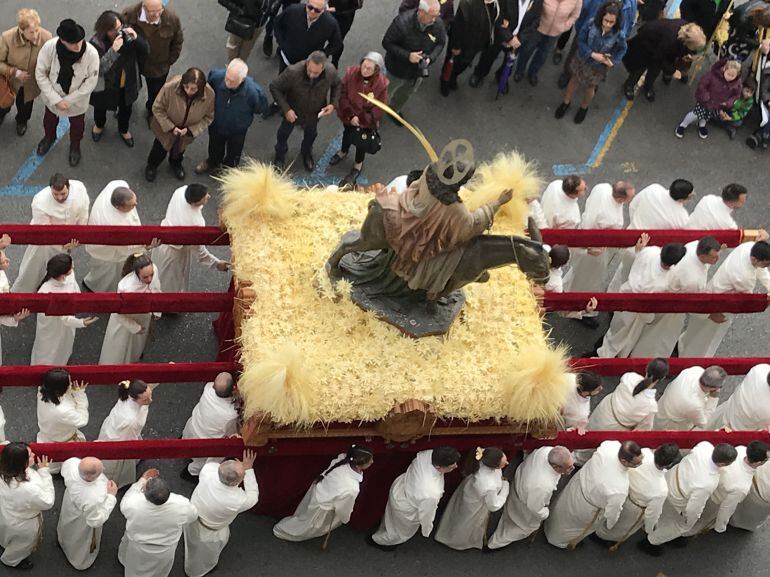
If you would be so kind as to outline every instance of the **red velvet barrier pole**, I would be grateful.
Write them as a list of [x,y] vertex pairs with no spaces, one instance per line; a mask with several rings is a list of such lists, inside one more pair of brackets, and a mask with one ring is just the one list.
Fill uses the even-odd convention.
[[[720,366],[730,375],[745,375],[753,367],[758,364],[770,364],[770,357],[711,357],[709,358],[669,358],[669,376],[677,375],[687,368],[695,366],[706,367],[714,365]],[[575,371],[584,370],[592,371],[604,376],[619,376],[627,372],[635,372],[644,374],[645,369],[651,358],[606,358],[592,357],[590,358],[572,358],[569,362],[570,367]]]
[[537,439],[530,437],[526,438],[523,443],[523,448],[528,451],[544,446],[562,445],[571,450],[596,448],[604,440],[616,440],[621,441],[632,440],[644,447],[654,448],[662,444],[670,442],[676,443],[682,449],[691,448],[703,441],[707,441],[713,444],[726,443],[736,446],[745,445],[754,440],[770,442],[770,433],[766,431],[735,431],[728,433],[721,431],[645,431],[641,432],[631,431],[590,431],[581,436],[575,431],[561,432],[553,439]]
[[233,296],[226,293],[50,293],[39,294],[24,293],[5,293],[0,296],[0,315],[14,314],[25,307],[34,313],[42,313],[53,316],[73,315],[77,313],[112,313],[137,314],[154,312],[169,313],[198,312],[223,312],[231,309],[233,305]]
[[161,439],[134,441],[103,441],[52,443],[31,443],[32,450],[39,455],[46,455],[52,460],[61,462],[71,457],[83,458],[89,456],[107,460],[112,459],[175,459],[205,457],[241,457],[243,450],[243,441],[239,437],[220,439]]
[[646,294],[628,293],[584,293],[580,292],[562,293],[546,292],[542,303],[546,311],[582,311],[591,297],[597,297],[599,311],[619,311],[668,313],[672,312],[683,313],[710,313],[714,312],[731,313],[751,313],[762,312],[767,308],[768,298],[767,294],[729,293],[720,293],[717,298],[714,294],[691,293],[650,293]]
[[644,230],[562,229],[542,229],[543,241],[551,245],[562,244],[571,247],[631,247],[635,245],[641,233],[645,232],[650,235],[650,246],[661,246],[671,242],[684,243],[700,239],[706,236],[713,236],[721,243],[725,244],[729,247],[735,247],[742,242],[743,230]]
[[147,245],[156,237],[164,244],[181,245],[229,245],[230,241],[228,233],[215,226],[201,227],[130,226],[61,225],[34,225],[0,224],[0,234],[6,233],[10,235],[14,244],[39,245],[65,245],[75,238],[82,244],[121,245]]

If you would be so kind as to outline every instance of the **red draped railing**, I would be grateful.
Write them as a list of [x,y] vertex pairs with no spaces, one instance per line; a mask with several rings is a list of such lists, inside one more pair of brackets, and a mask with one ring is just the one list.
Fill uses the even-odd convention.
[[[770,357],[708,357],[706,358],[669,358],[669,376],[676,375],[688,368],[694,366],[707,367],[713,365],[721,366],[730,375],[746,375],[751,368],[759,364],[770,364]],[[575,371],[584,370],[589,370],[604,376],[619,376],[627,372],[635,372],[644,374],[645,369],[651,358],[593,358],[572,358],[569,362],[570,367]]]
[[230,245],[229,234],[217,227],[210,226],[202,227],[131,226],[60,225],[34,225],[0,224],[0,234],[7,233],[15,244],[42,245],[63,245],[75,238],[82,244],[117,245],[147,245],[155,238],[160,239],[162,243],[176,245]]
[[34,313],[42,313],[53,316],[73,315],[77,313],[109,313],[138,314],[154,312],[167,313],[208,312],[220,312],[232,310],[233,296],[226,293],[46,293],[39,294],[25,293],[7,293],[0,296],[0,315],[14,314],[25,307]]
[[765,311],[768,304],[768,294],[720,293],[717,298],[714,294],[692,293],[583,293],[579,292],[561,293],[546,292],[542,305],[548,311],[582,311],[591,297],[597,297],[599,311],[617,311],[671,313],[710,313],[714,312],[731,313],[752,313]]
[[645,232],[650,235],[649,246],[661,246],[670,242],[683,243],[701,239],[706,236],[713,236],[720,242],[734,248],[742,242],[745,232],[741,230],[673,230],[585,229],[542,229],[543,241],[551,245],[562,244],[571,247],[630,247],[635,245],[641,233]]

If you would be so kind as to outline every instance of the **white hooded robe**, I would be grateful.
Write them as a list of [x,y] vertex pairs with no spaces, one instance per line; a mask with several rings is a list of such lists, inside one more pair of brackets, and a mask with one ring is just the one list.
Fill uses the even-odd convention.
[[[209,382],[205,386],[199,401],[195,407],[182,432],[182,439],[226,438],[238,433],[238,425],[239,415],[232,398],[223,398],[216,395],[213,382]],[[188,466],[188,472],[193,475],[198,475],[201,469],[208,460],[204,458],[194,458]]]
[[747,431],[768,429],[770,425],[770,386],[767,381],[770,370],[770,364],[759,364],[751,368],[742,381],[727,400],[716,408],[709,423],[707,429],[716,430],[727,427],[733,430]]
[[766,463],[756,469],[751,488],[747,496],[737,507],[729,523],[731,525],[749,531],[755,531],[764,525],[770,515],[770,463]]
[[[86,436],[78,429],[85,427],[89,420],[89,402],[85,390],[70,388],[59,400],[58,406],[52,402],[44,402],[38,389],[37,396],[37,417],[39,431],[37,435],[37,443],[84,441]],[[61,463],[49,463],[50,474],[58,474],[61,468]]]
[[580,209],[577,198],[571,198],[566,195],[562,188],[562,180],[555,180],[548,185],[541,198],[542,210],[547,224],[549,228],[560,229],[575,229],[580,225],[581,219]]
[[[146,423],[149,405],[141,405],[130,397],[124,401],[119,399],[115,404],[102,424],[98,438],[101,441],[133,441],[142,439],[142,431]],[[105,476],[116,483],[119,488],[132,484],[136,481],[136,468],[137,460],[133,459],[109,460],[103,462]]]
[[[87,327],[83,320],[72,315],[58,316],[48,316],[39,312],[36,316],[36,332],[31,355],[31,364],[66,366],[72,354],[76,330]],[[52,293],[80,293],[80,288],[76,282],[74,270],[61,281],[50,279],[44,283],[37,292],[41,294]]]
[[714,195],[705,195],[698,203],[689,218],[687,228],[694,230],[722,230],[737,229],[738,227],[732,216],[733,209],[729,208],[724,202],[720,196]]
[[718,397],[713,397],[703,391],[700,385],[700,379],[704,372],[703,367],[693,366],[682,371],[666,388],[658,403],[658,411],[655,417],[654,430],[667,430],[686,431],[706,429],[719,401]]

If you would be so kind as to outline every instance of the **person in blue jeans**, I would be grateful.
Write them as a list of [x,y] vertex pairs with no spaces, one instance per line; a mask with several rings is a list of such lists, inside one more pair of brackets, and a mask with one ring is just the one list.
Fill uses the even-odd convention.
[[538,74],[561,34],[572,27],[580,14],[582,4],[582,0],[544,0],[538,26],[532,35],[527,38],[520,50],[513,81],[519,82],[526,74],[532,87],[538,84]]

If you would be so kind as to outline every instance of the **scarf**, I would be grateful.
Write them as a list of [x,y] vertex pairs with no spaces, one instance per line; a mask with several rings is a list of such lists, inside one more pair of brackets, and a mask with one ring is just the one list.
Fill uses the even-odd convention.
[[86,49],[86,45],[85,41],[82,43],[80,51],[77,53],[72,52],[66,48],[60,40],[56,44],[57,57],[60,63],[60,67],[57,78],[57,82],[66,94],[69,94],[74,74],[73,65],[81,59]]

